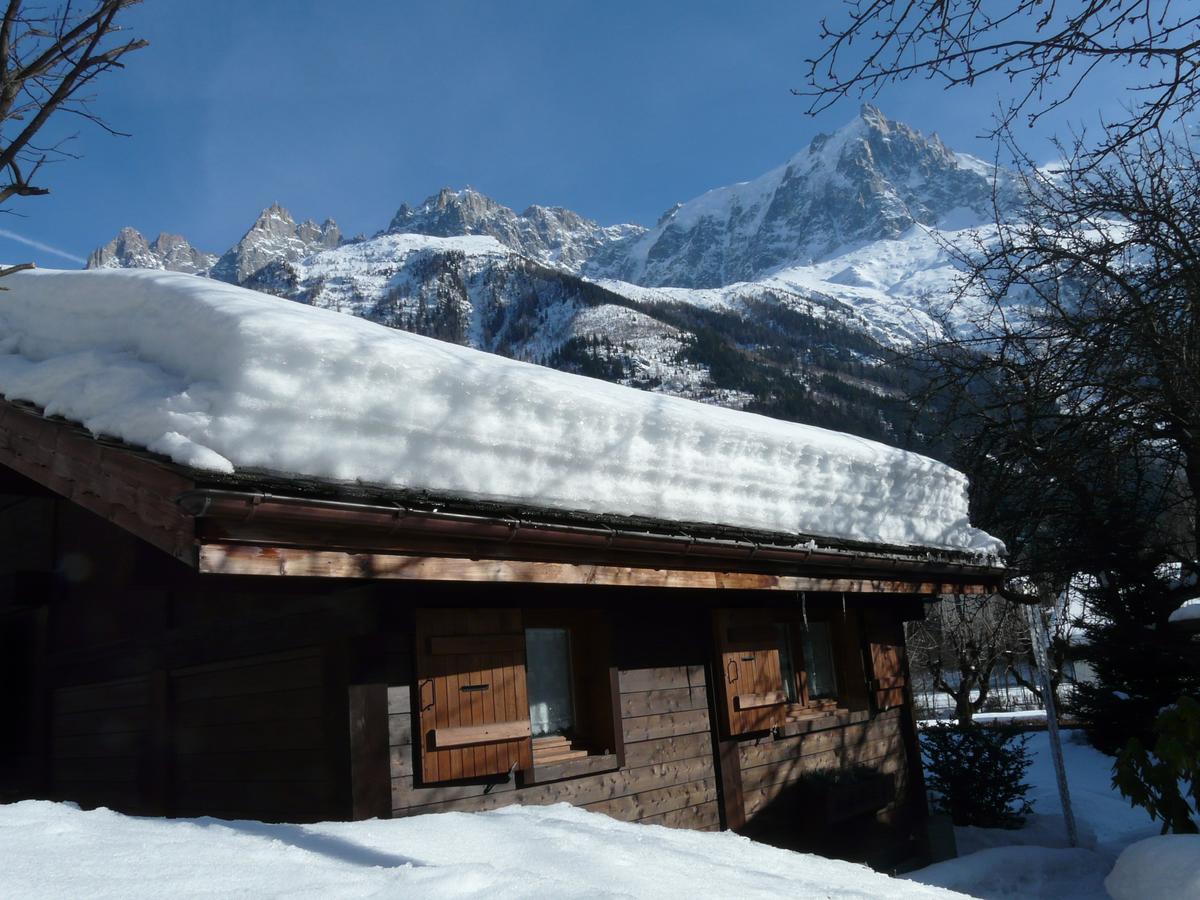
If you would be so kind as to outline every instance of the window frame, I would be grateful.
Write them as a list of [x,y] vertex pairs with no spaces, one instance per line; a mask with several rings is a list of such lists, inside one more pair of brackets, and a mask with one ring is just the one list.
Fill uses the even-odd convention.
[[[785,722],[851,711],[846,691],[852,674],[843,653],[839,653],[839,645],[849,637],[845,632],[847,622],[840,629],[834,616],[826,614],[808,615],[808,621],[794,616],[780,617],[775,624],[782,629],[782,639],[785,643],[794,682],[792,689],[796,698],[785,706]],[[804,648],[803,632],[808,629],[808,624],[822,624],[828,627],[827,640],[835,688],[833,697],[812,698],[809,687],[809,667]],[[781,642],[781,658],[785,646]]]
[[[867,720],[873,715],[869,685],[871,659],[865,653],[863,610],[845,607],[826,597],[809,603],[806,611],[796,606],[713,608],[714,655],[720,734],[732,740],[770,732],[779,737]],[[805,622],[827,622],[837,696],[829,699],[810,697],[802,630]],[[753,658],[756,671],[773,670],[771,685],[757,679],[752,686],[743,686],[739,661]],[[743,707],[738,702],[745,690],[750,690],[754,698],[769,702],[771,694],[777,694],[780,700]],[[790,656],[793,682],[784,684]]]
[[[538,628],[566,629],[569,658],[570,691],[573,715],[572,733],[568,740],[572,753],[583,751],[584,755],[565,759],[553,758],[561,753],[539,752],[538,738],[531,738],[533,753],[532,766],[521,772],[522,784],[532,784],[620,769],[624,764],[624,745],[617,669],[612,656],[611,628],[601,609],[543,608],[523,609],[524,632]],[[561,742],[548,735],[541,748],[552,742],[561,748]],[[529,673],[526,667],[527,691]]]
[[[536,748],[539,737],[549,738],[563,737],[573,741],[575,733],[578,729],[578,710],[577,685],[581,674],[577,671],[575,647],[576,637],[571,628],[566,626],[541,624],[533,625],[526,623],[524,627],[526,654],[526,694],[530,706],[531,736]],[[545,735],[537,735],[533,711],[534,698],[532,688],[532,672],[534,668],[531,660],[530,645],[530,631],[563,631],[565,635],[567,689],[565,693],[570,705],[570,726],[560,734],[549,733]]]

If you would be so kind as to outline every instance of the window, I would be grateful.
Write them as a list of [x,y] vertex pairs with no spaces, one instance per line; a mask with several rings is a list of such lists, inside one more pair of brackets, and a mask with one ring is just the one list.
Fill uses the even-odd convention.
[[532,739],[532,767],[578,763],[615,753],[618,740],[615,723],[618,699],[614,696],[610,673],[608,629],[603,617],[594,611],[527,609],[525,613],[526,680]]
[[714,627],[725,701],[718,709],[725,732],[730,735],[749,734],[769,730],[788,722],[817,717],[840,711],[865,709],[868,704],[856,613],[810,608],[807,616],[791,609],[739,609],[714,611]]
[[622,763],[622,740],[615,672],[611,665],[608,619],[598,610],[506,609],[418,609],[416,616],[416,683],[421,781],[430,783],[505,776],[516,770],[526,779],[561,778],[618,768]]
[[570,634],[567,628],[528,628],[525,632],[526,646],[527,686],[532,734],[535,739],[547,736],[570,736],[574,727],[574,710]]
[[[837,662],[832,627],[828,621],[811,621],[807,624],[785,621],[775,623],[784,695],[789,706],[836,706],[838,698]],[[801,667],[798,672],[796,662],[797,658]]]

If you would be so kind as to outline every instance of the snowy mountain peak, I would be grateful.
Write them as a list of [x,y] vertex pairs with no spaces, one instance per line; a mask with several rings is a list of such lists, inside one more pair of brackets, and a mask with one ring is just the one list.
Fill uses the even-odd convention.
[[934,226],[952,215],[958,226],[985,221],[991,206],[991,170],[980,161],[953,153],[939,139],[887,118],[878,108],[867,103],[853,121],[832,134],[821,134],[783,165],[751,181],[718,188],[667,211],[654,228],[598,255],[587,271],[651,286],[714,287],[757,279],[779,269],[825,259],[862,242],[897,238],[916,224]]
[[293,262],[320,250],[337,247],[341,242],[341,233],[333,219],[327,219],[321,226],[310,220],[297,224],[288,210],[276,202],[262,211],[254,223],[237,244],[224,253],[211,269],[211,277],[237,284],[245,283],[251,280],[267,266],[279,262]]
[[195,274],[206,274],[216,260],[216,255],[197,250],[182,236],[163,232],[150,243],[137,229],[125,226],[114,239],[90,254],[87,263],[87,268],[139,268],[158,269]]
[[386,229],[387,233],[418,233],[442,237],[472,233],[488,221],[504,211],[511,212],[486,196],[468,187],[460,190],[444,187],[437,193],[430,196],[415,208],[403,203]]
[[489,235],[507,247],[535,261],[576,271],[603,247],[642,233],[641,226],[623,225],[604,227],[565,208],[533,205],[520,214],[471,188],[456,190],[446,187],[414,208],[405,203],[400,207],[386,230],[388,234],[412,233],[440,237],[467,235]]

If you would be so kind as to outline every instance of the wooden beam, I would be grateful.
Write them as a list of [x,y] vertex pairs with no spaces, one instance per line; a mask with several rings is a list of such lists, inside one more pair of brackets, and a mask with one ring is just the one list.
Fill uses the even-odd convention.
[[51,419],[0,399],[0,463],[189,564],[195,566],[194,521],[175,504],[174,497],[195,487],[192,481],[134,451],[102,443],[66,421]]
[[742,710],[779,705],[788,701],[784,691],[771,691],[764,693],[747,693],[735,695],[734,700],[735,708]]
[[531,724],[528,719],[488,724],[441,728],[435,728],[433,734],[434,748],[439,749],[468,746],[525,738],[531,736]]
[[799,571],[873,578],[921,580],[945,579],[960,582],[998,582],[1002,570],[993,566],[905,555],[883,547],[855,552],[837,548],[815,549],[794,546],[756,545],[747,540],[689,540],[682,535],[669,533],[624,533],[606,528],[524,524],[478,516],[429,513],[402,513],[394,508],[359,506],[344,508],[314,500],[311,507],[299,498],[270,498],[253,503],[257,495],[200,491],[189,495],[183,506],[193,511],[204,510],[195,527],[198,543],[250,545],[428,557],[468,557],[472,559],[509,559],[580,564],[790,574]]
[[352,797],[351,819],[391,818],[388,731],[388,686],[384,684],[350,684],[349,690],[350,773]]
[[986,585],[908,580],[793,576],[756,573],[647,568],[508,560],[476,560],[453,557],[427,557],[396,554],[366,553],[209,543],[199,546],[199,572],[214,574],[429,581],[572,584],[635,587],[664,587],[702,589],[921,594],[988,594]]

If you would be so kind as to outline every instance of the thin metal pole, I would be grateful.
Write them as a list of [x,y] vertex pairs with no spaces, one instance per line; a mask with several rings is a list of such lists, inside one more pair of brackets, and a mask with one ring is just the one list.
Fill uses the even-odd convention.
[[1028,604],[1025,609],[1035,661],[1043,696],[1051,752],[1067,834],[1069,847],[1078,847],[1078,835],[1069,792],[1057,719],[1056,698],[1053,693],[1048,660],[1049,639],[1039,607]]

